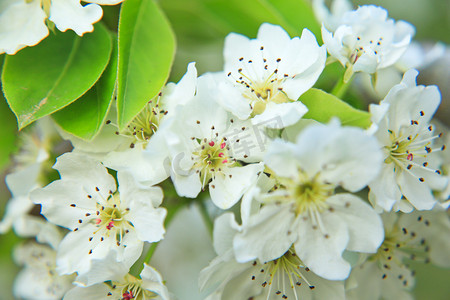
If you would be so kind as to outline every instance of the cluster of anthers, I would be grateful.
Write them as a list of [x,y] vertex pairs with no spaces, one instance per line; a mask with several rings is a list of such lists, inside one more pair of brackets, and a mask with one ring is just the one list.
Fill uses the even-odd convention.
[[[203,189],[210,180],[214,178],[216,172],[222,172],[224,168],[232,167],[236,163],[236,159],[232,157],[229,143],[226,137],[219,137],[219,134],[217,133],[209,139],[205,138],[201,139],[192,136],[191,139],[195,144],[195,149],[192,153],[191,158],[194,162],[192,167],[195,172],[200,174]],[[211,129],[214,130],[214,125]]]
[[[109,191],[109,195],[106,199],[99,193],[100,189],[96,186],[96,190],[101,200],[96,203],[97,210],[85,213],[85,219],[80,218],[77,223],[82,224],[86,222],[91,222],[98,228],[89,239],[89,242],[98,242],[98,241],[102,242],[106,239],[104,238],[115,237],[117,246],[121,246],[124,235],[128,233],[134,227],[124,218],[129,211],[129,208],[124,206],[123,202],[121,202],[119,194]],[[89,254],[93,254],[93,249],[89,249]],[[75,208],[77,204],[70,204],[70,206]],[[90,195],[86,196],[90,199],[94,198]],[[72,231],[78,231],[79,228],[76,228]],[[122,246],[126,248],[126,245]]]
[[268,201],[279,203],[289,202],[293,204],[297,216],[305,213],[309,213],[313,216],[329,208],[328,204],[326,202],[327,198],[334,194],[335,185],[323,181],[320,177],[320,172],[311,178],[303,171],[299,169],[298,176],[296,179],[284,177],[276,177],[277,183],[273,189],[273,193],[269,193]]
[[349,58],[351,64],[355,64],[360,57],[365,53],[369,51],[373,53],[374,55],[378,55],[378,54],[381,49],[383,40],[382,36],[377,39],[370,39],[362,40],[360,36],[359,35],[356,39],[355,47],[351,54]]
[[[253,115],[257,115],[263,113],[268,102],[283,103],[291,101],[284,91],[282,86],[284,81],[289,78],[293,79],[296,75],[282,74],[279,73],[279,63],[281,62],[281,58],[276,58],[274,62],[268,62],[264,54],[264,46],[260,47],[262,63],[261,65],[259,62],[255,63],[252,59],[245,59],[243,56],[238,59],[239,63],[239,67],[236,72],[230,72],[226,75],[234,80],[237,85],[244,87],[245,91],[243,96],[249,99]],[[260,70],[254,69],[263,66],[262,77]],[[273,63],[276,65],[272,68],[268,65]]]
[[[251,280],[256,282],[264,288],[268,288],[268,299],[271,293],[283,299],[288,299],[288,289],[291,289],[295,299],[298,299],[296,288],[301,286],[302,282],[306,283],[311,290],[315,289],[315,286],[310,284],[300,270],[304,268],[304,271],[309,272],[309,270],[302,262],[296,254],[294,250],[291,248],[282,256],[274,260],[262,264],[255,261],[252,264],[253,271],[251,276]],[[249,300],[254,298],[250,297]]]
[[108,298],[111,297],[111,299],[116,299],[116,297],[121,297],[117,299],[124,300],[129,300],[133,299],[138,300],[147,300],[154,299],[158,297],[158,295],[146,289],[142,288],[142,280],[135,277],[129,274],[127,274],[123,283],[121,282],[112,282],[111,285],[112,291],[107,294]]
[[[134,148],[136,144],[146,144],[153,134],[155,134],[158,129],[160,125],[161,120],[163,116],[168,114],[168,110],[161,109],[160,104],[160,100],[163,93],[159,93],[156,99],[150,100],[145,106],[141,112],[134,118],[123,132],[116,131],[115,134],[134,138],[134,141],[130,144],[130,148]],[[112,124],[109,119],[105,124]]]
[[[416,177],[411,171],[412,168],[417,168],[436,173],[441,175],[441,171],[429,168],[427,160],[419,163],[414,160],[417,158],[421,158],[425,159],[432,152],[444,150],[446,146],[444,145],[438,148],[431,148],[433,140],[442,137],[442,133],[432,136],[433,128],[432,124],[427,127],[419,127],[420,117],[424,117],[424,112],[420,111],[418,120],[411,120],[411,126],[400,129],[399,134],[391,130],[388,130],[392,144],[384,148],[388,151],[388,156],[385,160],[385,163],[393,163],[401,170],[407,172]],[[426,181],[422,176],[417,179],[421,182]]]
[[383,271],[382,280],[387,279],[389,275],[396,278],[406,287],[413,285],[408,279],[414,277],[414,271],[409,270],[408,266],[404,263],[405,259],[420,261],[424,263],[429,263],[429,253],[430,249],[427,244],[426,237],[421,234],[420,227],[427,227],[431,226],[431,222],[422,216],[418,216],[416,222],[407,227],[396,224],[392,229],[385,233],[385,239],[383,243],[376,254],[368,259],[377,261],[379,268]]

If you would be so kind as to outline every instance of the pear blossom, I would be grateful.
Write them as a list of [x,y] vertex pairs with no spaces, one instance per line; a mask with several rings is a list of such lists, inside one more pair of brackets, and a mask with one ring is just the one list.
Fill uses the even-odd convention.
[[66,292],[72,287],[72,283],[75,278],[75,274],[67,275],[59,275],[56,270],[56,251],[47,245],[39,244],[35,242],[27,242],[16,247],[14,253],[14,259],[17,264],[24,266],[15,279],[13,288],[14,296],[18,299],[41,300],[60,300]]
[[105,166],[118,171],[128,171],[139,182],[151,185],[156,184],[166,179],[170,174],[167,160],[168,154],[165,139],[165,125],[175,111],[175,107],[183,104],[195,95],[196,89],[197,71],[194,63],[189,63],[185,76],[177,83],[168,83],[159,95],[148,102],[142,110],[123,131],[119,131],[114,119],[116,112],[114,108],[105,125],[97,137],[89,143],[63,133],[65,137],[71,140],[77,152],[82,152],[99,159]]
[[113,278],[110,278],[111,283],[99,283],[86,287],[77,286],[68,291],[63,298],[65,300],[75,300],[79,299],[94,300],[122,299],[125,300],[137,299],[148,300],[152,299],[159,300],[169,300],[170,298],[167,288],[164,284],[161,276],[157,270],[146,264],[144,264],[144,268],[140,274],[140,278],[137,278],[127,272],[124,275],[123,270],[118,270]]
[[326,280],[316,275],[308,269],[298,257],[293,249],[289,249],[284,255],[268,262],[263,262],[256,260],[240,264],[236,259],[233,252],[233,238],[240,230],[240,226],[235,222],[233,214],[226,213],[216,219],[214,229],[214,247],[218,255],[200,274],[199,282],[201,290],[213,290],[206,300],[219,299],[227,300],[236,299],[340,299],[345,299],[343,282]]
[[339,26],[335,29],[322,25],[322,37],[325,44],[330,55],[339,61],[347,69],[345,81],[349,80],[353,72],[363,72],[371,74],[380,69],[393,65],[403,54],[409,45],[415,30],[413,26],[406,22],[388,19],[387,11],[383,8],[372,5],[364,5],[353,11],[349,11],[343,14]]
[[79,0],[4,0],[0,5],[0,53],[14,54],[18,51],[27,46],[33,46],[37,44],[49,34],[48,27],[52,28],[53,24],[61,31],[65,31],[71,29],[81,36],[87,32],[92,32],[94,29],[93,24],[101,19],[102,15],[102,8],[97,4],[110,5],[116,5],[124,0],[88,0],[89,4],[82,6]]
[[[191,101],[179,109],[170,127],[165,134],[171,159],[171,177],[178,195],[193,198],[208,186],[211,198],[214,204],[223,209],[227,209],[236,203],[251,185],[256,181],[258,173],[264,169],[262,163],[251,163],[259,162],[265,147],[265,140],[261,131],[252,125],[250,121],[241,121],[224,110],[214,101],[218,89],[213,75],[207,74],[198,79],[197,93]],[[239,161],[250,163],[243,167]]]
[[[294,124],[307,112],[307,107],[297,100],[300,96],[314,85],[325,65],[326,55],[326,50],[324,46],[319,47],[315,37],[307,28],[303,30],[301,38],[297,37],[292,38],[279,26],[265,23],[260,26],[256,39],[250,39],[242,35],[234,33],[229,34],[225,39],[224,54],[225,63],[224,72],[227,78],[219,84],[220,95],[219,102],[225,109],[231,112],[241,119],[253,118],[253,124],[281,117],[282,125],[274,124],[279,128]],[[267,127],[273,127],[274,123],[268,123]]]
[[298,258],[316,274],[329,280],[341,280],[346,278],[350,271],[350,264],[341,256],[344,250],[372,253],[376,251],[383,239],[383,231],[380,217],[370,206],[355,195],[343,192],[335,193],[336,188],[340,187],[351,192],[359,191],[378,175],[382,161],[382,154],[376,139],[368,135],[362,129],[350,127],[341,127],[334,122],[328,125],[309,126],[301,132],[295,144],[277,139],[270,145],[264,160],[271,173],[278,184],[267,193],[260,194],[255,197],[262,205],[260,211],[250,216],[241,232],[237,234],[233,241],[236,257],[239,262],[247,262],[257,259],[266,262],[280,257],[293,246]]
[[16,172],[11,173],[6,176],[6,182],[7,186],[11,192],[12,197],[7,204],[5,214],[3,218],[0,222],[0,234],[3,234],[7,232],[13,227],[15,228],[19,222],[28,215],[34,206],[34,204],[29,197],[29,193],[33,190],[39,187],[37,180],[40,170],[40,163],[35,163],[35,164]]
[[440,102],[440,94],[436,86],[416,86],[416,78],[419,73],[415,70],[409,70],[405,74],[401,83],[393,87],[385,98],[377,105],[370,105],[370,110],[375,130],[374,134],[382,146],[384,154],[384,162],[379,176],[369,184],[370,191],[369,199],[374,206],[389,211],[393,209],[408,212],[415,208],[419,210],[430,210],[437,202],[432,193],[432,190],[443,190],[447,184],[447,179],[440,174],[439,166],[434,163],[435,152],[445,149],[445,145],[438,148],[433,148],[433,141],[441,136],[433,133],[433,127],[429,123]]
[[348,281],[347,299],[354,300],[402,299],[413,299],[411,291],[415,284],[414,271],[408,268],[407,260],[412,260],[435,264],[442,267],[450,267],[450,241],[449,236],[450,222],[445,211],[441,209],[422,212],[417,211],[407,214],[384,213],[382,216],[385,229],[385,238],[377,253],[369,256],[353,269]]
[[379,99],[384,98],[392,87],[401,82],[404,73],[408,70],[413,68],[420,71],[427,70],[438,62],[443,60],[446,48],[444,44],[440,42],[438,42],[433,45],[423,44],[413,41],[412,41],[405,52],[396,63],[388,67],[378,70],[375,77],[373,78],[368,74],[360,73],[360,77],[359,79],[364,90],[372,94],[374,98]]
[[117,174],[119,185],[117,192],[115,180],[108,172],[106,168],[97,161],[87,156],[75,153],[68,153],[59,157],[54,167],[61,174],[61,179],[53,182],[44,188],[33,191],[30,197],[36,203],[42,205],[41,213],[52,223],[65,227],[71,230],[64,238],[58,248],[57,263],[57,269],[60,274],[70,274],[77,271],[80,277],[90,271],[93,260],[100,260],[106,257],[112,250],[115,254],[117,261],[123,263],[129,268],[141,254],[144,242],[156,242],[162,239],[165,231],[163,225],[166,214],[165,208],[157,208],[161,203],[163,195],[161,189],[157,187],[146,187],[138,185],[130,174],[121,171]]
[[331,4],[330,9],[325,5],[325,0],[313,0],[312,3],[314,13],[318,21],[324,25],[327,29],[333,31],[337,29],[341,25],[344,14],[352,10],[353,8],[351,1],[347,0],[333,0]]

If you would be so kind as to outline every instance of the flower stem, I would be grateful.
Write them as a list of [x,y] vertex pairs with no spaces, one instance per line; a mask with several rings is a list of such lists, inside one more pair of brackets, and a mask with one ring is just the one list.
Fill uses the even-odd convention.
[[346,78],[348,77],[347,70],[333,88],[331,92],[331,94],[332,94],[341,99],[346,93],[352,82],[353,76],[349,77],[351,78]]
[[202,198],[200,202],[199,200],[199,206],[200,212],[207,228],[210,235],[212,238],[213,232],[213,222],[208,212],[204,198],[203,200]]

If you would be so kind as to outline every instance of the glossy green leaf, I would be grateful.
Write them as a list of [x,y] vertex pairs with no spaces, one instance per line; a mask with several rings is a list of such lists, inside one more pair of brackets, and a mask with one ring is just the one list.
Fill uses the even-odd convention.
[[117,103],[119,129],[123,129],[142,109],[149,100],[157,95],[168,79],[175,52],[175,37],[167,19],[153,0],[128,0],[122,4],[119,23],[119,47]]
[[260,0],[266,2],[273,6],[288,24],[295,30],[293,34],[300,35],[303,29],[307,28],[313,32],[320,43],[321,43],[321,30],[319,24],[314,15],[311,4],[305,0]]
[[[9,164],[10,160],[10,156],[16,148],[17,128],[16,122],[13,114],[9,108],[7,104],[6,100],[0,90],[0,125],[2,129],[0,136],[0,170],[2,170]],[[0,69],[1,71],[4,59],[5,55],[0,55]]]
[[116,84],[117,72],[117,63],[118,55],[117,46],[114,46],[110,61],[107,67],[101,77],[94,86],[81,97],[71,104],[64,108],[56,112],[52,115],[53,119],[66,131],[80,138],[87,140],[94,138],[101,128],[104,123],[110,106],[114,97]]
[[11,56],[7,56],[2,74],[3,88],[7,101],[18,119],[19,128],[21,129],[41,117],[51,114],[76,100],[94,85],[104,70],[109,60],[112,44],[110,35],[103,25],[97,23],[94,32],[86,34],[82,37],[77,36],[74,32],[70,31],[63,33],[57,31],[56,34],[52,34],[36,46],[26,48]]
[[360,127],[365,128],[369,127],[371,123],[370,119],[370,115],[368,112],[356,109],[333,95],[318,89],[313,88],[308,91],[298,99],[308,107],[308,111],[303,118],[308,119],[313,119],[320,122],[325,123],[329,122],[331,118],[338,117],[343,125],[357,126]]

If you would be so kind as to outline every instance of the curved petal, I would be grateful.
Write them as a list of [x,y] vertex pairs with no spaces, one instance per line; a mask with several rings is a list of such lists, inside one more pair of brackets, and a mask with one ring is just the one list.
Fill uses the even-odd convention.
[[267,205],[262,208],[260,212],[250,218],[242,232],[238,233],[234,239],[233,244],[237,262],[248,262],[257,258],[264,262],[273,260],[283,255],[291,246],[298,236],[291,230],[296,216],[290,210],[290,205]]
[[294,245],[296,253],[303,262],[314,272],[318,275],[326,279],[333,280],[342,280],[347,278],[350,271],[350,264],[342,258],[342,254],[348,244],[349,238],[349,231],[345,222],[338,216],[330,212],[323,212],[320,216],[323,228],[314,225],[308,217],[303,218],[301,216],[297,218],[298,222],[294,229],[298,237]]
[[94,29],[93,24],[101,19],[102,15],[102,10],[100,6],[96,4],[90,4],[83,6],[80,4],[80,0],[51,0],[50,15],[49,19],[53,22],[60,31],[64,31],[71,29],[77,33],[80,36],[87,32],[92,32]]
[[402,195],[396,181],[396,176],[393,164],[383,164],[380,175],[374,180],[369,184],[370,191],[369,194],[369,199],[374,206],[378,206],[382,208],[386,211],[391,211],[394,204],[402,199]]
[[367,204],[357,197],[351,194],[337,194],[327,199],[327,203],[333,208],[335,213],[347,224],[349,235],[349,240],[346,249],[352,251],[371,253],[375,253],[383,241],[384,239],[384,230],[382,221],[379,215]]
[[233,206],[256,181],[258,176],[258,173],[263,171],[264,167],[263,163],[252,164],[242,167],[233,167],[223,171],[223,173],[216,174],[215,178],[210,182],[209,187],[210,195],[212,200],[215,205],[222,209],[227,209]]
[[35,0],[30,2],[24,1],[14,1],[8,0],[0,5],[2,12],[0,15],[0,54],[5,52],[10,55],[14,54],[21,49],[27,46],[34,46],[48,35],[48,30],[45,24],[46,15],[41,7],[41,3],[39,0]]
[[[303,117],[303,116],[308,110],[306,106],[302,103],[296,100],[295,102],[276,104],[272,102],[267,105],[265,110],[263,113],[252,118],[252,123],[256,126],[260,124],[269,128],[280,129],[294,124]],[[277,120],[277,122],[270,122],[274,120]]]

